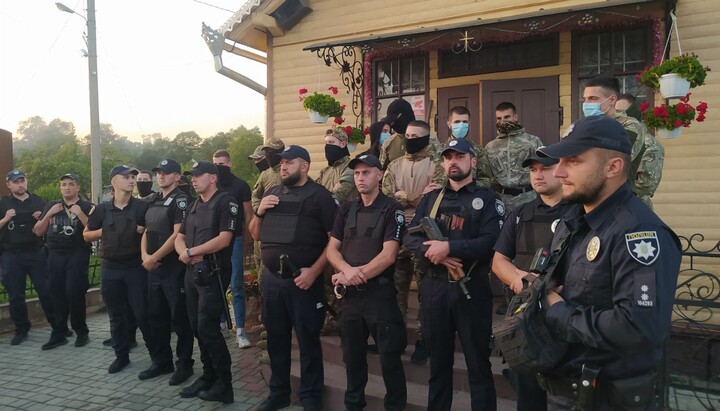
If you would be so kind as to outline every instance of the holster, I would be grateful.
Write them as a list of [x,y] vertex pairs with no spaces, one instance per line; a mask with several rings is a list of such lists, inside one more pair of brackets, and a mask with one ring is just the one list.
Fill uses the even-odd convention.
[[611,399],[614,408],[632,411],[641,411],[647,409],[648,404],[653,400],[655,393],[655,386],[657,378],[657,374],[654,370],[645,374],[634,377],[616,380],[609,382]]
[[201,286],[205,286],[209,285],[214,272],[206,261],[202,261],[192,266],[193,273],[193,277],[197,285]]

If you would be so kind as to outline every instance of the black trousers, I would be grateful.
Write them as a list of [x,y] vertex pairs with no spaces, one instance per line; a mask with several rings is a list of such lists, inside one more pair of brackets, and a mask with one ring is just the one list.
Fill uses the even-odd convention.
[[304,406],[320,406],[322,390],[324,385],[324,374],[320,334],[326,311],[318,305],[317,296],[323,296],[323,277],[319,276],[312,287],[313,292],[300,289],[294,283],[292,279],[282,279],[265,268],[263,275],[263,302],[262,317],[267,333],[268,352],[270,357],[272,373],[269,385],[271,399],[288,400],[291,392],[290,381],[292,329],[294,328],[300,350],[301,378],[298,396]]
[[152,341],[147,321],[147,274],[143,267],[139,265],[132,268],[112,268],[102,267],[102,276],[101,287],[103,298],[107,307],[111,329],[112,344],[117,358],[127,358],[129,350],[129,334],[128,311],[132,312],[141,331],[149,353],[153,353]]
[[14,250],[4,250],[2,261],[3,281],[8,294],[10,314],[16,329],[16,333],[27,333],[32,325],[29,320],[25,296],[26,280],[29,275],[49,324],[53,327],[56,323],[55,311],[49,289],[49,284],[47,272],[47,259],[44,249],[26,251]]
[[[574,410],[574,402],[572,399],[562,396],[547,394],[547,409],[550,411],[570,411]],[[612,401],[606,393],[601,392],[596,395],[596,399],[594,407],[595,411],[614,411],[623,409],[623,405],[615,405],[611,403]],[[653,399],[645,408],[641,408],[645,411],[655,411],[659,409],[659,407]]]
[[184,278],[186,267],[181,261],[164,261],[158,269],[148,272],[148,322],[151,330],[155,352],[152,359],[158,364],[172,363],[173,355],[170,344],[171,334],[173,330],[177,336],[176,348],[177,366],[193,366],[192,358],[194,339],[193,331],[190,325],[186,303],[186,297],[184,283]]
[[377,344],[386,392],[384,400],[384,409],[390,411],[400,411],[406,409],[407,395],[405,375],[401,355],[407,344],[407,338],[403,318],[397,303],[397,291],[392,281],[388,279],[383,279],[384,285],[366,285],[363,291],[351,286],[342,300],[343,308],[340,324],[344,362],[346,366],[347,386],[345,394],[345,404],[348,411],[363,410],[366,404],[364,391],[368,380],[367,347],[368,337],[371,333]]
[[424,305],[421,312],[424,336],[430,353],[430,371],[428,409],[435,411],[450,411],[452,406],[453,384],[453,370],[455,346],[455,336],[457,332],[461,342],[467,366],[471,397],[471,411],[496,411],[496,395],[489,357],[490,351],[492,320],[492,296],[487,275],[478,275],[466,283],[472,298],[468,300],[457,283],[451,283],[445,278],[436,278],[426,275],[421,284]]
[[67,323],[69,317],[72,328],[78,336],[85,335],[89,332],[86,321],[86,294],[89,287],[88,271],[90,256],[90,250],[85,246],[64,250],[51,250],[48,257],[48,270],[50,282],[50,292],[54,304],[56,319],[56,323],[53,328],[57,332],[63,334],[67,331]]
[[[219,379],[230,386],[232,378],[231,371],[231,357],[226,343],[219,326],[221,314],[224,310],[223,301],[225,294],[219,283],[220,277],[216,275],[211,276],[209,285],[198,285],[194,278],[192,267],[188,266],[185,272],[184,282],[186,293],[187,312],[191,327],[198,341],[203,369],[203,376],[209,380]],[[225,288],[230,278],[230,272],[222,272],[222,287]]]

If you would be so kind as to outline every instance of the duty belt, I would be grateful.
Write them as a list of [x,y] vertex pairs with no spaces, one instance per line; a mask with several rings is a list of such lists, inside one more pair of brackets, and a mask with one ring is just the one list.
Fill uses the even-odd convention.
[[498,193],[505,194],[515,196],[528,192],[532,190],[532,186],[525,186],[527,187],[516,188],[512,187],[514,188],[499,187]]
[[594,368],[583,364],[580,378],[566,378],[545,376],[541,374],[537,374],[537,378],[539,386],[552,395],[565,397],[573,400],[574,408],[579,411],[591,411],[594,409],[596,393],[598,386],[598,375],[600,372],[600,368]]

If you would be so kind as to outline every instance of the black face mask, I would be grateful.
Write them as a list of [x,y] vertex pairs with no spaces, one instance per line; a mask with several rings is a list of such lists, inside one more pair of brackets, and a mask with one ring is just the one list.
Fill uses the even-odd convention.
[[283,150],[276,150],[266,149],[266,158],[267,162],[271,168],[276,166],[280,161],[280,157],[275,154],[277,154]]
[[257,162],[255,162],[255,166],[258,168],[261,173],[266,170],[270,168],[270,164],[266,158],[263,158],[263,159]]
[[406,138],[406,150],[408,154],[414,154],[422,150],[429,145],[429,141],[430,135],[409,139],[411,138]]
[[325,144],[325,156],[328,162],[328,165],[331,166],[336,162],[344,157],[349,155],[349,151],[348,151],[347,147],[340,147],[335,145],[329,144]]
[[151,181],[138,181],[136,183],[138,190],[139,195],[142,197],[146,197],[151,194],[152,194],[152,190],[153,182]]
[[229,182],[232,177],[232,173],[229,167],[224,165],[217,165],[218,173],[218,179],[220,183],[224,185],[225,184]]

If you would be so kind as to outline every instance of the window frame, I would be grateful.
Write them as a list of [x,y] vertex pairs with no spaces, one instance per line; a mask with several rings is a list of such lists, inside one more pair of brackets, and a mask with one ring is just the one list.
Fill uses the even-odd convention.
[[[421,53],[406,55],[394,56],[390,56],[374,59],[372,62],[372,92],[373,104],[371,116],[372,122],[376,122],[385,117],[384,114],[381,118],[378,114],[377,103],[382,99],[392,98],[396,99],[408,96],[424,96],[425,102],[426,118],[432,107],[430,107],[429,90],[430,86],[429,53]],[[401,61],[404,59],[412,59],[420,57],[424,59],[424,92],[414,92],[404,93],[402,89],[402,66]],[[378,90],[377,76],[378,70],[378,64],[386,61],[396,61],[398,68],[398,76],[399,82],[398,86],[399,92],[391,94],[379,95]],[[387,110],[387,106],[383,109]],[[419,120],[425,120],[424,118]]]

